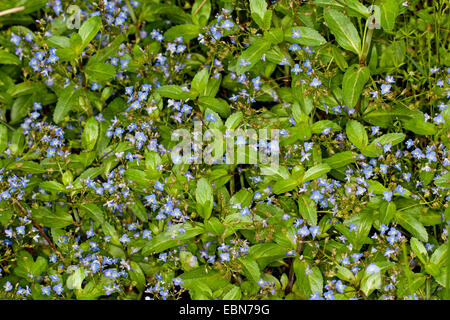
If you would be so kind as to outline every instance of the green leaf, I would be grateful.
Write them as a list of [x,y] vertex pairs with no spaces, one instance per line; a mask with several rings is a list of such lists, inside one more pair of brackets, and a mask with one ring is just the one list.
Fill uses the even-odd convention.
[[370,76],[370,72],[368,67],[362,66],[358,64],[354,64],[348,68],[344,75],[342,86],[342,93],[343,99],[345,103],[349,108],[353,108],[357,103],[365,84],[369,80]]
[[26,251],[20,251],[17,255],[16,260],[17,258],[17,266],[14,270],[14,273],[18,276],[24,278],[28,278],[28,273],[32,272],[32,270],[34,263],[33,256],[32,258],[31,254]]
[[183,100],[190,98],[194,98],[194,95],[192,94],[188,91],[183,90],[180,86],[174,85],[165,85],[156,89],[156,92],[163,97],[167,98]]
[[32,272],[34,276],[38,276],[42,274],[46,271],[48,265],[47,260],[47,259],[41,256],[38,256],[32,267]]
[[256,282],[260,280],[261,276],[261,274],[259,266],[255,260],[250,257],[246,256],[247,257],[242,257],[238,258],[238,261],[242,267],[243,272],[246,277],[250,280],[254,282]]
[[198,103],[203,113],[207,108],[208,108],[218,113],[221,117],[226,118],[230,115],[231,109],[228,103],[223,99],[211,97],[203,96],[198,99]]
[[331,169],[331,168],[328,164],[324,163],[321,163],[307,170],[304,175],[302,181],[304,183],[311,180],[318,178],[324,174],[328,173]]
[[368,188],[370,192],[377,195],[378,194],[384,194],[382,193],[389,190],[385,187],[379,182],[375,180],[367,180],[367,181],[369,184],[369,188]]
[[196,95],[200,94],[203,95],[207,86],[208,83],[209,71],[208,69],[204,68],[195,75],[191,83],[191,92],[195,93]]
[[197,185],[196,192],[197,210],[200,216],[202,216],[206,221],[211,215],[213,204],[213,190],[211,185],[206,178],[202,178],[198,180]]
[[84,71],[89,79],[92,79],[93,81],[102,82],[108,81],[112,79],[113,79],[116,74],[115,67],[110,64],[106,63],[95,63],[89,64],[89,62],[84,70]]
[[223,298],[223,300],[240,300],[242,296],[241,290],[238,286],[234,286],[233,284],[233,288],[229,291],[227,293]]
[[405,58],[406,52],[406,43],[402,40],[391,43],[386,49],[384,49],[381,55],[380,64],[380,71],[389,72],[392,70],[397,69],[402,65]]
[[294,42],[303,45],[315,47],[313,46],[319,46],[323,45],[327,42],[325,38],[317,31],[314,29],[307,27],[297,27],[293,29],[298,30],[301,36],[302,37],[296,38],[292,38],[292,28],[286,29],[285,32],[285,39],[289,42]]
[[68,289],[81,289],[81,287],[82,283],[85,278],[84,268],[80,267],[82,268],[79,268],[67,278],[66,285]]
[[348,8],[352,11],[356,12],[362,16],[368,18],[370,15],[370,13],[367,7],[362,4],[359,0],[344,0],[345,3]]
[[146,209],[142,203],[139,198],[135,197],[134,199],[134,203],[130,204],[129,206],[130,208],[136,216],[137,217],[143,222],[147,222],[148,220],[148,215]]
[[22,131],[23,129],[20,127],[13,132],[10,142],[9,147],[13,154],[17,154],[21,153],[24,147],[25,139],[25,137]]
[[164,37],[165,37],[167,41],[171,41],[178,37],[182,36],[184,42],[188,42],[193,39],[198,37],[198,36],[201,31],[200,27],[198,25],[190,24],[184,24],[182,25],[177,25],[170,28],[164,33]]
[[257,39],[254,43],[249,46],[240,56],[237,60],[235,69],[235,72],[239,75],[252,69],[256,63],[260,61],[261,57],[270,49],[271,45],[269,41],[262,39]]
[[42,166],[35,162],[31,161],[17,161],[8,166],[8,169],[15,170],[19,170],[28,173],[38,174],[46,172],[46,171]]
[[[200,226],[193,226],[187,223],[178,224],[172,225],[169,229],[164,232],[159,234],[151,239],[142,249],[142,253],[145,257],[153,253],[159,253],[163,251],[182,244],[186,240],[188,240],[200,234],[204,233],[204,227]],[[181,227],[185,231],[180,232]]]
[[279,194],[287,192],[292,190],[298,187],[299,183],[297,180],[293,179],[284,179],[286,180],[281,180],[276,182],[273,188],[273,192],[276,194]]
[[1,154],[5,151],[8,146],[8,130],[6,126],[2,124],[0,124],[0,154]]
[[117,246],[121,246],[121,244],[119,240],[118,234],[116,230],[108,221],[104,221],[102,224],[102,230],[104,233],[106,235],[111,237],[111,243]]
[[434,180],[434,184],[439,187],[446,188],[450,188],[450,172],[449,172],[445,174],[440,176]]
[[428,256],[427,251],[424,245],[417,239],[413,237],[410,240],[411,249],[423,264],[427,264],[428,262]]
[[262,19],[263,19],[265,14],[267,10],[267,2],[264,0],[250,0],[250,10],[252,14],[256,14],[257,15]]
[[366,131],[363,125],[357,121],[355,120],[349,120],[347,123],[346,128],[346,132],[347,136],[351,143],[353,143],[357,148],[362,149],[368,144],[368,136]]
[[[381,204],[380,209],[380,215],[379,219],[381,224],[389,225],[389,224],[394,217],[395,215],[396,210],[396,206],[394,202],[392,201],[389,202],[385,201]],[[383,190],[381,193],[384,192]]]
[[383,151],[383,146],[389,144],[393,146],[400,143],[405,139],[406,135],[402,133],[389,133],[377,138],[370,143],[371,144],[362,148],[361,149],[362,154],[369,157],[374,157],[381,154]]
[[359,251],[362,246],[366,243],[367,237],[369,233],[372,226],[373,220],[373,214],[372,210],[363,209],[359,215],[358,226],[359,226],[355,237],[355,250]]
[[345,71],[347,69],[348,65],[348,64],[340,49],[339,50],[336,46],[332,46],[332,51],[333,57],[336,63],[341,71]]
[[149,186],[150,182],[150,181],[149,177],[148,179],[144,171],[137,169],[127,169],[125,172],[125,176],[130,180],[137,183],[137,184],[142,186],[145,187]]
[[393,29],[395,25],[395,21],[399,13],[399,2],[396,0],[383,0],[378,3],[381,11],[381,25],[385,30],[389,31]]
[[415,237],[424,242],[428,242],[428,234],[425,228],[420,221],[416,219],[413,215],[404,211],[397,211],[395,216],[398,223]]
[[180,250],[179,256],[181,264],[183,270],[188,271],[190,271],[197,268],[198,266],[198,260],[195,255],[190,252],[191,251],[182,250],[181,252]]
[[73,185],[75,186],[79,185],[80,188],[81,186],[81,180],[89,178],[92,179],[98,176],[104,172],[105,168],[103,167],[93,167],[86,169],[83,173],[79,175],[77,179],[74,181]]
[[225,228],[222,223],[219,219],[215,217],[211,217],[208,221],[205,222],[204,227],[205,225],[205,230],[210,233],[215,235],[220,236],[224,233],[225,229]]
[[82,40],[82,47],[85,48],[97,34],[100,30],[101,29],[102,21],[100,17],[99,16],[95,16],[86,20],[81,26],[78,32]]
[[10,117],[11,119],[11,123],[14,124],[18,123],[29,113],[29,109],[30,109],[34,101],[36,101],[36,94],[29,94],[31,95],[26,95],[20,96],[15,100],[11,109]]
[[71,215],[61,207],[57,207],[54,212],[45,207],[41,207],[38,209],[32,209],[31,214],[32,218],[39,224],[42,224],[47,227],[52,228],[63,228],[72,224],[73,223],[73,219]]
[[341,10],[345,10],[348,14],[350,16],[364,17],[367,18],[370,14],[367,8],[357,0],[344,0],[340,1],[332,0],[314,0],[314,4],[318,6],[335,8]]
[[369,296],[374,290],[382,288],[381,287],[382,283],[381,276],[381,272],[375,272],[371,274],[366,271],[365,270],[361,283],[360,287],[366,296]]
[[327,164],[333,169],[334,169],[346,166],[351,163],[357,162],[355,156],[358,155],[354,152],[350,151],[345,151],[336,154],[328,158],[324,159],[323,158],[323,162]]
[[83,148],[89,151],[93,150],[97,140],[99,133],[99,125],[96,119],[92,115],[86,122],[82,135],[82,144]]
[[180,277],[183,281],[183,287],[184,287],[190,290],[195,287],[199,283],[203,283],[212,290],[216,290],[225,286],[229,283],[228,279],[224,278],[220,273],[213,270],[209,270],[203,266],[191,271],[183,273]]
[[321,120],[314,122],[314,123],[311,128],[312,133],[319,134],[321,134],[324,129],[327,128],[331,128],[334,132],[338,132],[342,129],[341,128],[338,124],[333,121],[329,120]]
[[265,0],[250,0],[250,9],[251,15],[253,19],[261,28],[266,30],[270,28],[270,24],[272,16],[272,12],[271,10],[267,10],[267,4]]
[[402,119],[402,121],[404,129],[411,131],[416,134],[421,135],[435,135],[437,130],[436,127],[433,123],[429,122],[425,122],[423,121],[423,117],[415,117],[411,119]]
[[225,127],[228,129],[235,129],[239,126],[240,122],[243,117],[243,113],[240,111],[234,113],[229,116],[225,123]]
[[70,48],[70,40],[68,37],[64,36],[53,36],[47,39],[47,44],[56,48]]
[[201,27],[205,26],[207,23],[210,16],[211,10],[211,1],[209,0],[205,1],[201,0],[196,0],[193,5],[192,8],[192,18],[193,22]]
[[134,261],[131,261],[130,264],[131,269],[129,271],[130,277],[132,281],[136,282],[136,287],[141,293],[144,289],[146,284],[146,280],[145,275],[138,263]]
[[53,119],[55,123],[59,124],[64,118],[78,103],[78,99],[80,91],[81,90],[75,89],[72,84],[64,89],[58,99],[58,101],[53,114]]
[[6,64],[19,65],[21,62],[19,58],[15,55],[4,50],[0,49],[0,64]]
[[381,135],[383,136],[377,138],[371,142],[371,145],[378,145],[379,142],[382,146],[388,144],[392,146],[396,145],[402,142],[406,137],[407,136],[403,133],[389,133],[387,134]]
[[5,227],[7,227],[9,224],[13,214],[12,211],[13,210],[3,210],[0,214],[0,224],[4,226]]
[[84,203],[80,205],[80,209],[83,213],[87,214],[96,222],[100,224],[104,223],[105,220],[103,211],[95,204],[93,203]]
[[309,298],[311,294],[316,292],[321,296],[323,292],[323,277],[321,272],[319,268],[315,266],[309,268],[313,271],[309,275],[306,274],[307,263],[305,261],[301,261],[298,259],[294,259],[293,266],[296,278],[297,279],[295,285],[306,298]]
[[273,44],[276,45],[280,43],[284,40],[284,36],[283,31],[281,28],[273,28],[268,31],[265,31],[264,34],[264,38]]
[[341,279],[342,280],[350,282],[353,281],[355,277],[353,273],[348,269],[344,267],[337,265],[336,264],[337,270],[337,277]]
[[311,226],[316,226],[317,224],[317,211],[315,202],[305,195],[301,195],[303,196],[300,196],[298,202],[299,212],[302,217],[307,220],[308,224]]
[[65,192],[67,191],[63,184],[59,183],[55,181],[45,181],[41,183],[40,183],[39,187],[47,191],[54,192]]
[[277,260],[282,259],[286,257],[286,249],[278,244],[274,243],[260,243],[250,247],[249,252],[249,256],[256,260],[261,269],[263,269],[267,265]]
[[275,177],[276,180],[283,179],[289,179],[290,175],[288,170],[286,167],[278,165],[274,165],[266,166],[266,165],[260,167],[261,173],[263,175],[274,177]]
[[340,46],[345,49],[353,52],[359,56],[361,55],[361,40],[359,35],[356,29],[353,25],[349,18],[342,13],[336,10],[332,9],[324,10],[324,18],[331,32],[335,37]]
[[437,265],[439,268],[447,263],[448,247],[450,247],[446,244],[443,244],[437,248],[433,253],[431,256],[430,261],[430,263]]

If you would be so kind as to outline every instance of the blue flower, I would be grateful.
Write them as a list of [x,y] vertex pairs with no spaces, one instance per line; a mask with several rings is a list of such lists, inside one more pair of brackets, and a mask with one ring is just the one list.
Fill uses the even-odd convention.
[[45,286],[41,288],[41,291],[43,295],[45,295],[49,296],[51,292],[49,291],[51,290],[50,286]]
[[374,263],[371,263],[371,264],[367,266],[366,271],[367,272],[371,275],[374,275],[372,274],[376,273],[380,272],[380,268]]
[[309,228],[310,233],[313,238],[314,238],[320,233],[319,230],[319,226],[313,226]]
[[300,38],[301,37],[300,30],[301,29],[292,29],[292,39]]
[[232,21],[231,23],[231,21],[227,19],[228,20],[226,20],[222,23],[221,28],[225,28],[228,32],[234,25]]
[[160,191],[164,191],[164,184],[158,181],[156,181],[154,187],[156,189]]
[[392,191],[384,191],[383,194],[383,199],[384,199],[389,202],[391,201],[393,193]]
[[10,41],[16,45],[17,47],[20,44],[21,38],[17,35],[13,33],[11,33],[11,37]]
[[298,234],[302,237],[305,237],[309,235],[310,233],[310,232],[307,226],[304,226],[298,230],[297,233]]
[[53,290],[58,294],[56,295],[61,295],[61,294],[64,290],[63,286],[62,288],[62,283],[58,283],[57,285],[53,286]]
[[390,92],[391,85],[382,84],[381,87],[381,94],[384,95]]
[[130,242],[130,239],[127,234],[123,234],[119,239],[120,242],[124,244],[125,244]]
[[317,87],[323,83],[319,80],[320,79],[314,78],[312,82],[311,81],[310,86],[315,87]]

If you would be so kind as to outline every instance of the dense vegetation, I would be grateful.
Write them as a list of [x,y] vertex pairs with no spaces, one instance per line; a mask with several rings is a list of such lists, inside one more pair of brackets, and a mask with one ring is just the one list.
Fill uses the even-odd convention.
[[[0,2],[0,299],[450,299],[449,227],[450,149],[450,70],[448,1],[356,0],[250,0],[108,0],[88,1],[48,0],[12,0]],[[235,129],[270,129],[279,136],[279,143],[258,141],[262,155],[279,157],[279,164],[250,161],[250,144],[240,135],[238,144],[246,147],[244,163],[227,161],[228,151],[219,143],[219,161],[200,161],[213,152],[207,141],[209,128],[225,136]],[[171,153],[177,144],[172,134],[181,128],[192,134],[196,122],[202,124],[203,141],[198,162],[187,156],[174,160]]]

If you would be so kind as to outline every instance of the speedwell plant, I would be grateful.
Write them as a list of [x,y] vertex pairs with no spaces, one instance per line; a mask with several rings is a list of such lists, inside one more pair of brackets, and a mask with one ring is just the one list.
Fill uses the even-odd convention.
[[0,2],[0,299],[371,299],[450,299],[449,226],[450,107],[449,2],[410,0],[305,0],[139,0],[9,0]]

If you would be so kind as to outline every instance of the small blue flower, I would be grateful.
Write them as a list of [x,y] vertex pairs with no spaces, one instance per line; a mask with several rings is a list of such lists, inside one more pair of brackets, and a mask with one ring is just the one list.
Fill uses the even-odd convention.
[[383,194],[383,199],[384,199],[389,202],[391,201],[393,193],[392,191],[384,191]]
[[367,272],[371,275],[374,275],[372,274],[376,273],[380,272],[380,268],[374,263],[371,263],[371,264],[367,266],[366,271]]

